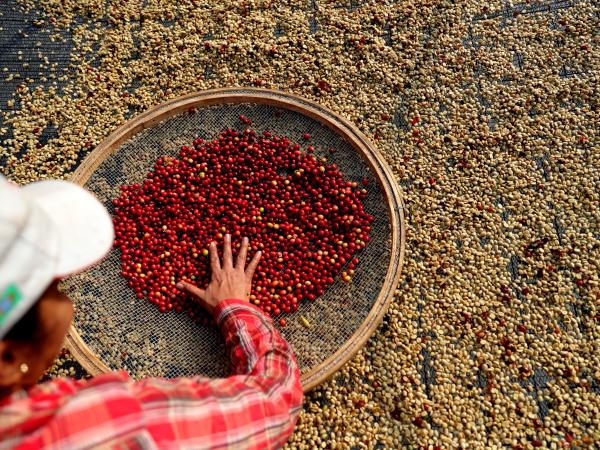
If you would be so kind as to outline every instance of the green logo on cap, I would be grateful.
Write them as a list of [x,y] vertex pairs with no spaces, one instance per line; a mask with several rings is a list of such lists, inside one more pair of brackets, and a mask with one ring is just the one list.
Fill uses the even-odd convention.
[[2,325],[9,313],[20,300],[21,300],[22,296],[16,284],[12,283],[4,291],[0,293],[0,325]]

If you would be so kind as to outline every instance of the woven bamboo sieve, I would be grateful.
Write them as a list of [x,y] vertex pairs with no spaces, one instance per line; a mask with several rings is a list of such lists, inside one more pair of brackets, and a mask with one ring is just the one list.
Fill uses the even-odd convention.
[[[301,97],[278,91],[250,88],[226,88],[193,93],[164,103],[125,123],[97,147],[83,162],[71,180],[94,192],[112,214],[112,199],[118,196],[120,185],[141,182],[160,155],[176,156],[181,145],[190,145],[195,137],[213,138],[226,128],[244,129],[239,117],[241,113],[253,121],[252,128],[259,132],[267,130],[301,144],[304,133],[310,133],[316,156],[326,156],[329,163],[336,163],[346,178],[355,181],[368,180],[365,210],[375,217],[371,231],[371,240],[359,254],[360,264],[351,284],[337,280],[318,300],[301,304],[297,312],[285,315],[288,325],[280,330],[293,347],[300,366],[303,388],[308,391],[328,378],[356,353],[378,326],[394,294],[400,275],[404,251],[405,229],[400,192],[391,172],[381,155],[355,126],[322,106]],[[83,273],[62,281],[61,288],[74,302],[76,311],[74,321],[67,337],[67,347],[87,371],[93,375],[112,370],[126,370],[135,378],[150,376],[171,377],[201,375],[216,377],[227,375],[227,359],[223,341],[216,329],[196,325],[184,314],[160,313],[156,307],[145,300],[138,300],[120,273],[120,254],[114,248],[104,261]],[[298,319],[301,315],[308,319],[309,327]]]

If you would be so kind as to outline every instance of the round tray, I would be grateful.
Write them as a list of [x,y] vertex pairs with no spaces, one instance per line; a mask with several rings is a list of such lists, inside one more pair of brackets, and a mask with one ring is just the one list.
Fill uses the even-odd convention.
[[[176,156],[181,145],[189,145],[195,137],[212,138],[226,128],[243,129],[247,127],[238,119],[241,113],[253,121],[252,129],[285,136],[302,145],[304,133],[310,133],[316,155],[338,164],[345,177],[357,181],[368,180],[365,210],[375,217],[371,232],[371,240],[358,256],[361,262],[351,284],[336,281],[318,300],[301,304],[297,312],[285,315],[288,325],[280,330],[294,348],[300,366],[303,389],[308,391],[328,378],[356,353],[378,326],[393,296],[399,279],[404,252],[405,230],[400,193],[390,169],[380,154],[360,131],[345,119],[309,100],[284,92],[251,88],[225,88],[194,93],[164,103],[127,122],[108,137],[86,158],[71,179],[95,193],[112,213],[112,199],[118,196],[119,186],[142,181],[157,158],[164,155]],[[163,313],[145,300],[137,300],[120,273],[120,255],[114,248],[106,259],[88,271],[62,281],[62,289],[75,302],[75,317],[67,338],[67,347],[91,375],[113,370],[125,369],[135,378],[150,376],[172,377],[198,375],[217,377],[227,375],[227,360],[223,341],[216,328],[196,326],[185,314]],[[301,315],[307,318],[311,326],[298,319]]]

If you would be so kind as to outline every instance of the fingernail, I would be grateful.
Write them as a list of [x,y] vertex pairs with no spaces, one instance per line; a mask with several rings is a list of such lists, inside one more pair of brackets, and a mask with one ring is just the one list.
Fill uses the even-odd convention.
[[226,234],[225,237],[225,238],[228,242],[231,238],[230,234]]
[[210,244],[211,247],[214,247],[216,244],[213,240]]
[[262,251],[258,251],[257,254],[260,256],[262,256]]
[[243,244],[246,245],[248,244],[248,238],[246,237],[244,237],[242,241]]
[[176,285],[177,288],[182,289],[184,288],[184,284],[180,282],[179,281]]

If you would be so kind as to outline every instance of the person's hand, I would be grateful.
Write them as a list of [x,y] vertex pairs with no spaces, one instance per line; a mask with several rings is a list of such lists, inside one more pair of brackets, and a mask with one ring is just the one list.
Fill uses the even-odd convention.
[[248,238],[244,237],[238,254],[236,263],[234,268],[231,245],[231,236],[227,234],[224,241],[223,250],[223,264],[220,263],[215,242],[211,242],[209,248],[212,277],[208,287],[204,290],[186,282],[178,282],[177,287],[181,290],[187,292],[197,299],[202,306],[211,314],[220,301],[227,299],[238,299],[249,301],[252,278],[261,257],[261,251],[256,252],[246,269],[245,266],[249,243]]

